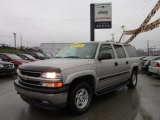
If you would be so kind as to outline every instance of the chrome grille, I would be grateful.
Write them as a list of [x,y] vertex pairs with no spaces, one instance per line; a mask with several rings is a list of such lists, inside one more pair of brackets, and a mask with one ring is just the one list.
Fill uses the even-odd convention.
[[36,86],[34,87],[39,86],[41,85],[40,79],[39,79],[41,76],[41,72],[30,71],[24,70],[19,70],[20,73],[19,78],[19,82],[25,86]]
[[14,68],[14,65],[12,64],[5,64],[4,67],[8,69]]
[[41,85],[40,81],[26,80],[22,78],[24,77],[20,77],[20,83],[26,86],[40,86]]
[[37,72],[29,71],[20,70],[20,73],[25,76],[34,77],[41,77],[41,72]]

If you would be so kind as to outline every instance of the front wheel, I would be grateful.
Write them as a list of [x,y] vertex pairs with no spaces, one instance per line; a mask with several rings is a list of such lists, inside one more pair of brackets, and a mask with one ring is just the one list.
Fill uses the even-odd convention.
[[70,111],[74,114],[78,115],[81,114],[87,110],[91,103],[92,99],[92,89],[90,85],[88,83],[84,82],[82,83],[75,84],[77,85],[71,89],[69,94],[68,103],[68,107]]
[[132,73],[131,77],[129,81],[130,82],[127,86],[129,87],[127,88],[135,88],[137,84],[138,78],[138,74],[137,70],[133,70]]

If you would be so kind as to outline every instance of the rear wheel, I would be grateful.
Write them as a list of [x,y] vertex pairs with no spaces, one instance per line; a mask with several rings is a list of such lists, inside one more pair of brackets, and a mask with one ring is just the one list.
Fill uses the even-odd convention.
[[90,85],[86,82],[82,82],[84,83],[79,83],[74,86],[76,87],[73,87],[70,91],[68,101],[68,107],[70,111],[74,114],[78,115],[81,114],[87,110],[91,103],[92,99],[92,89]]
[[133,70],[132,73],[131,77],[129,81],[130,82],[127,86],[129,87],[127,88],[135,88],[137,84],[138,76],[138,71],[137,70]]

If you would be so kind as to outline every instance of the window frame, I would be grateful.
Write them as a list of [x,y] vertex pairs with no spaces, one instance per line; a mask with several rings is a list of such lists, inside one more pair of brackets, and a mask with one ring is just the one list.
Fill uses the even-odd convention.
[[102,43],[100,46],[98,53],[98,58],[99,58],[101,50],[103,45],[110,45],[113,53],[113,57],[115,58],[107,59],[105,60],[111,60],[116,59],[116,55],[114,51],[114,49],[112,45],[113,44],[107,43]]
[[[113,44],[113,47],[115,51],[117,58],[118,59],[123,59],[128,57],[128,54],[127,54],[125,49],[123,45],[121,44]],[[121,46],[122,50],[123,49],[125,57],[118,57],[118,56],[115,46]]]

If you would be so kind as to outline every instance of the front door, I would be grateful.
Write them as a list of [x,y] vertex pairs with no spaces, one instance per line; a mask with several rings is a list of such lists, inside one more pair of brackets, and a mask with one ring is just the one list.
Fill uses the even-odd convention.
[[118,63],[112,48],[111,44],[102,44],[100,48],[99,55],[99,56],[103,53],[107,53],[111,54],[112,58],[110,59],[103,60],[99,61],[97,61],[97,71],[98,81],[99,79],[98,84],[98,89],[102,89],[108,87],[106,86],[110,86],[116,83],[117,80],[115,75],[118,73],[119,73],[119,68]]

